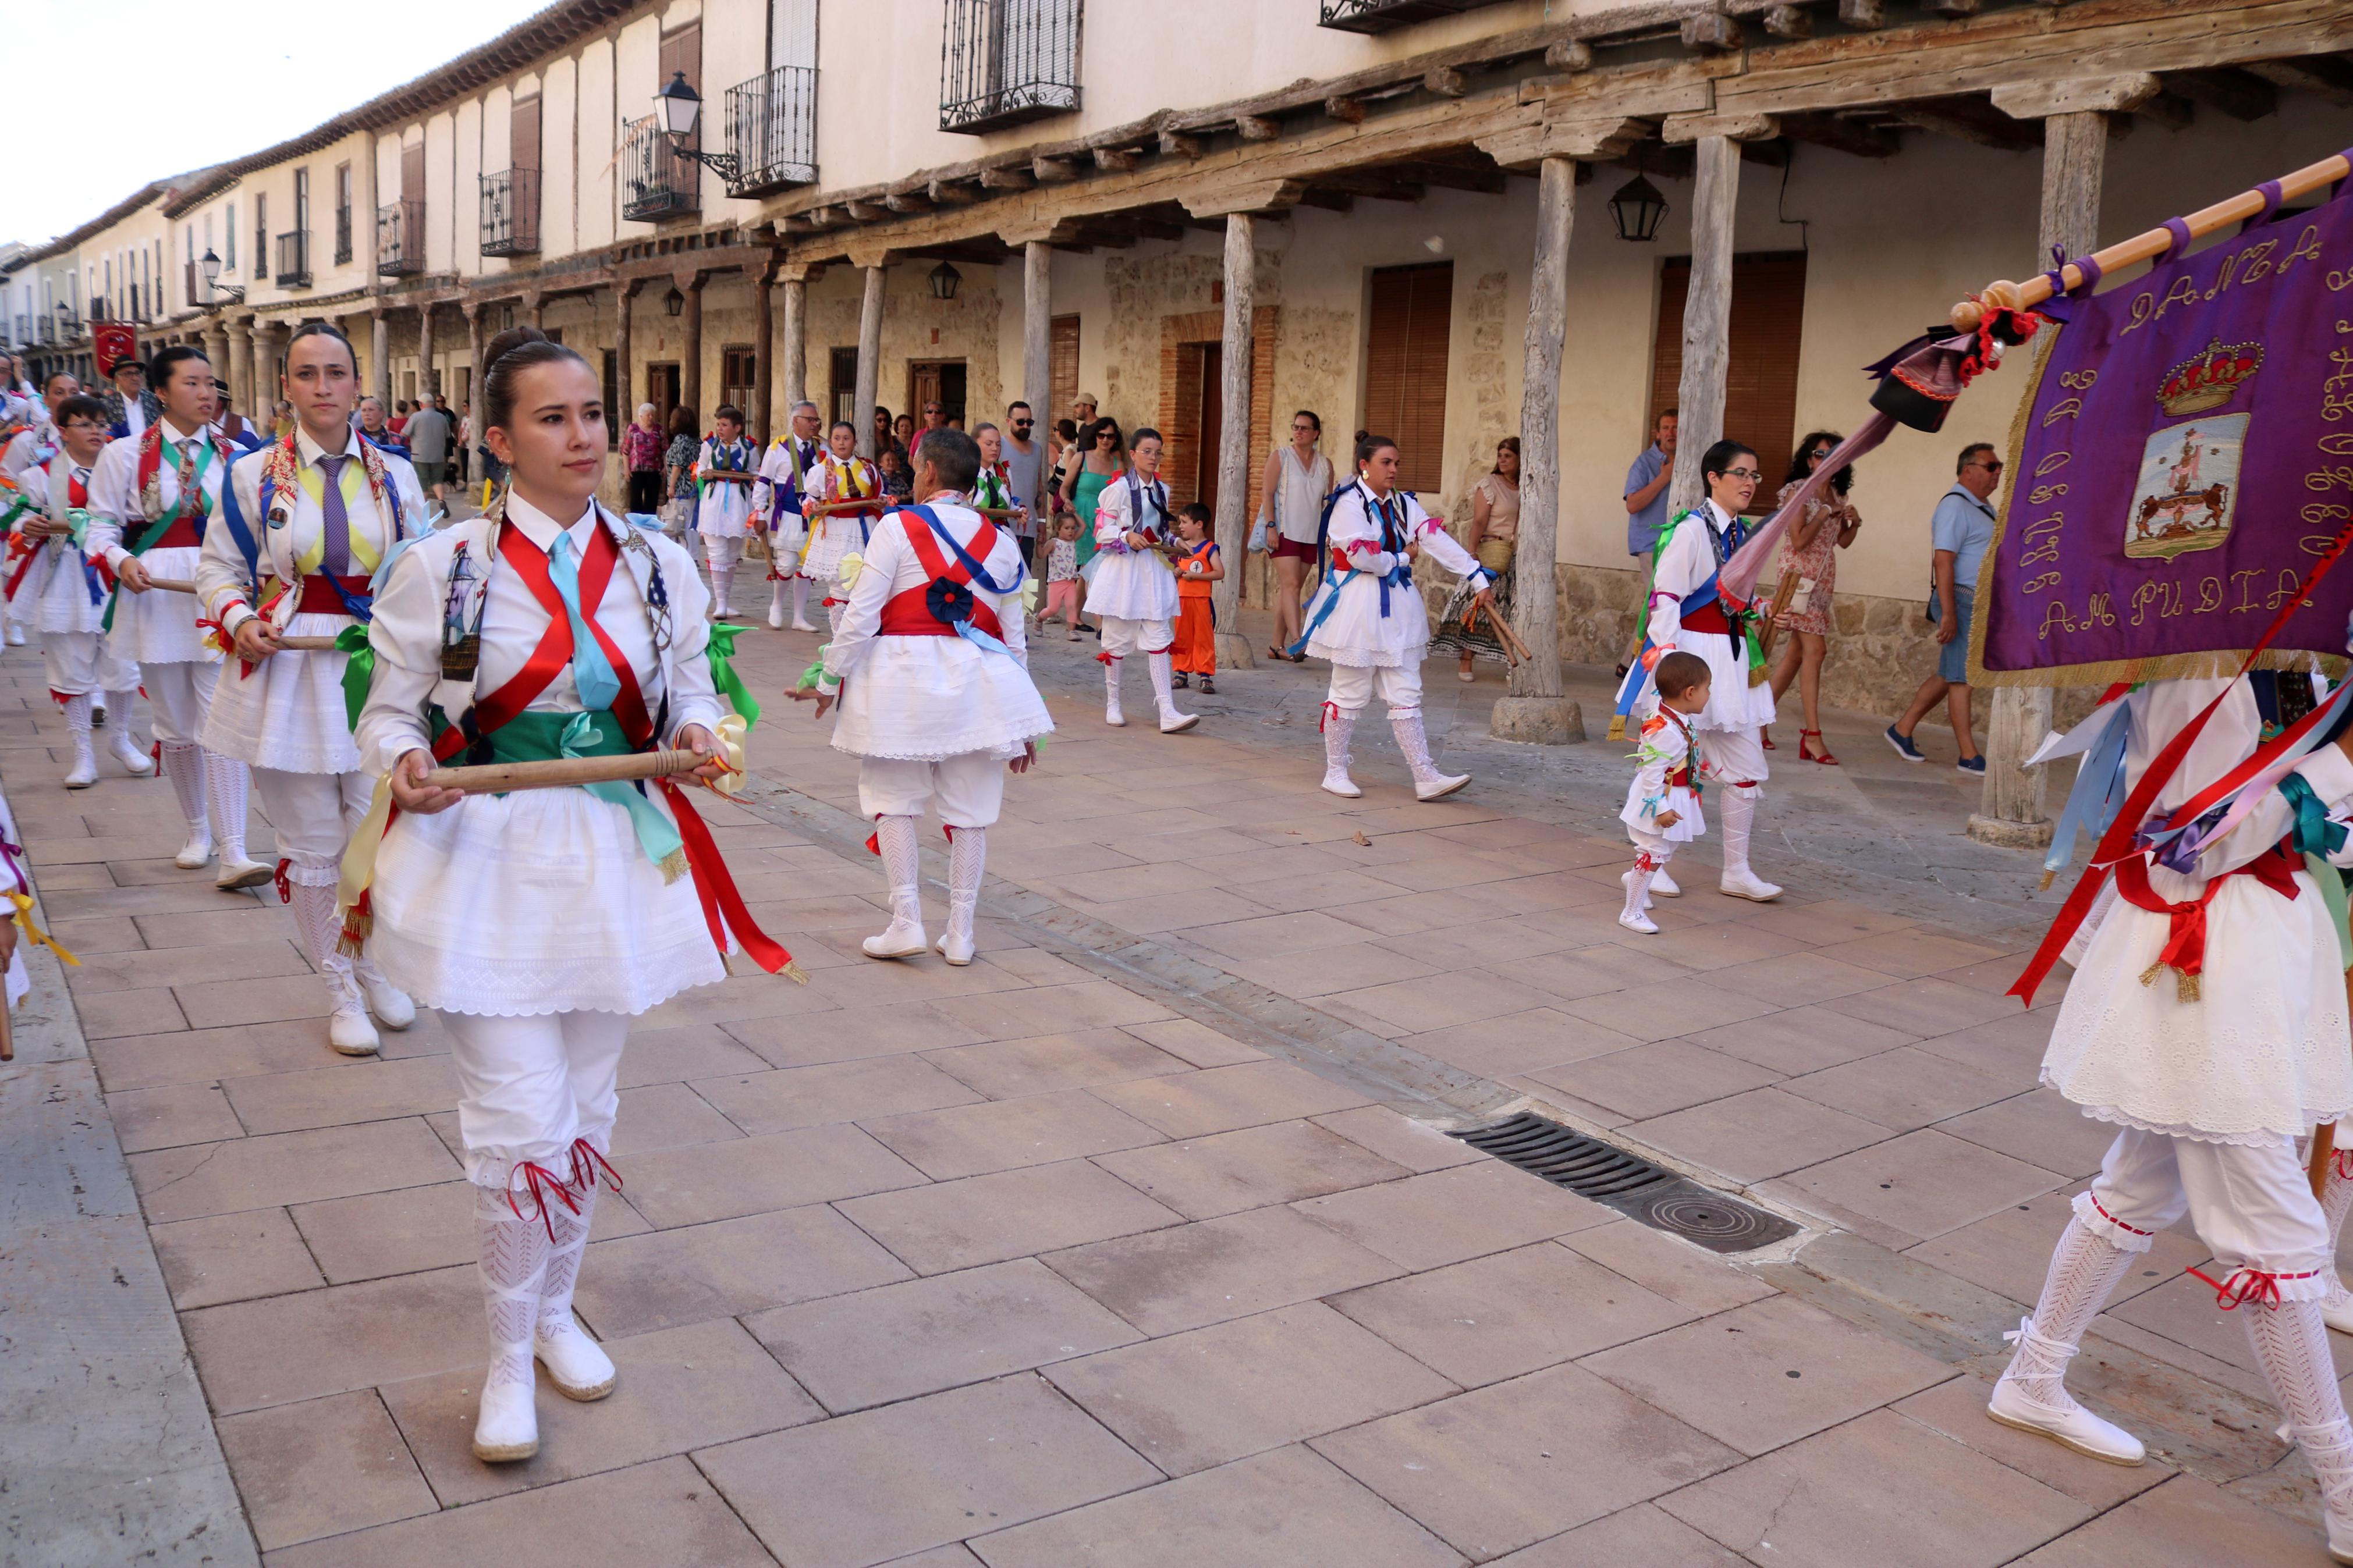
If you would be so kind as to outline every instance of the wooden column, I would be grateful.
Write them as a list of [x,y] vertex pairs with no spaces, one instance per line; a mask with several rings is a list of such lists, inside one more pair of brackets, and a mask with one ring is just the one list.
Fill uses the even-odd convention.
[[234,404],[235,384],[232,377],[228,342],[224,323],[216,319],[206,322],[202,331],[202,345],[209,361],[215,368],[216,377],[227,385],[232,407]]
[[1740,153],[1737,143],[1725,135],[1707,135],[1695,139],[1696,175],[1692,217],[1692,263],[1682,327],[1683,355],[1678,393],[1679,438],[1670,490],[1671,515],[1696,505],[1705,495],[1699,465],[1707,448],[1722,437],[1728,363],[1728,331]]
[[887,265],[879,263],[864,267],[864,289],[860,312],[854,418],[858,431],[858,453],[871,459],[876,452],[873,432],[874,413],[878,402],[880,349]]
[[1558,651],[1556,563],[1559,503],[1558,402],[1567,310],[1567,258],[1573,230],[1577,163],[1571,157],[1547,156],[1539,166],[1536,231],[1524,348],[1519,525],[1515,558],[1513,627],[1531,656],[1508,673],[1508,694],[1493,707],[1490,733],[1505,740],[1556,744],[1586,739],[1579,705],[1565,697]]
[[529,324],[543,330],[544,293],[534,290],[524,297],[525,310]]
[[227,368],[233,405],[249,418],[254,418],[257,409],[255,395],[251,329],[249,319],[227,321],[228,357]]
[[774,329],[772,288],[775,275],[774,258],[749,271],[753,298],[754,336],[754,407],[747,411],[751,423],[751,440],[765,453],[773,425],[774,372]]
[[634,420],[637,401],[632,393],[633,361],[632,329],[633,300],[642,286],[642,279],[631,279],[615,284],[616,393],[620,406],[607,416]]
[[807,371],[807,267],[796,267],[786,269],[782,276],[783,309],[782,371],[784,401],[788,411],[808,398]]
[[[1023,369],[1020,396],[1029,404],[1038,424],[1032,437],[1041,442],[1051,423],[1050,348],[1052,245],[1045,240],[1029,240],[1023,247],[1024,271]],[[1036,510],[1038,498],[1023,498]],[[1232,247],[1229,229],[1229,250]]]
[[711,411],[702,405],[702,294],[706,275],[699,271],[681,281],[685,300],[681,319],[684,342],[681,353],[681,402],[692,411],[699,428],[707,431],[711,426]]
[[[2039,848],[2050,844],[2054,830],[2047,812],[2047,783],[2044,768],[2021,766],[2052,729],[2052,689],[2006,686],[1993,689],[1986,737],[1987,771],[1980,807],[1966,827],[1970,838],[1997,847]],[[2052,244],[2063,246],[2071,257],[2095,249],[2109,115],[2092,110],[2050,114],[2043,121],[2045,134],[2037,258],[2047,258]]]
[[434,336],[434,304],[427,300],[419,307],[418,351],[419,367],[417,389],[420,395],[436,391],[433,364],[435,350]]
[[1248,212],[1227,214],[1223,262],[1223,312],[1221,340],[1220,427],[1218,436],[1218,491],[1215,528],[1227,576],[1212,585],[1212,605],[1217,624],[1216,658],[1219,668],[1255,668],[1250,639],[1240,630],[1240,613],[1248,517],[1251,514],[1249,459],[1256,253],[1254,217]]
[[[468,301],[463,308],[466,323],[470,372],[469,378],[469,402],[483,401],[485,413],[488,405],[482,387],[485,370],[485,336],[481,316],[481,304],[478,301]],[[478,419],[477,427],[478,445],[481,425]]]
[[[388,321],[383,309],[379,307],[371,311],[370,342],[372,391],[389,416],[392,405],[392,374]],[[245,351],[248,372],[250,367],[250,343],[249,337]]]

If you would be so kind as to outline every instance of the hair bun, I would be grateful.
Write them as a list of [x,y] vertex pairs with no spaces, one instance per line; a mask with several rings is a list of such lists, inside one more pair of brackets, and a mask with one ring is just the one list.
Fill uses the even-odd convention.
[[525,323],[501,331],[491,338],[484,348],[484,363],[479,374],[486,376],[505,354],[530,344],[553,342],[539,327]]

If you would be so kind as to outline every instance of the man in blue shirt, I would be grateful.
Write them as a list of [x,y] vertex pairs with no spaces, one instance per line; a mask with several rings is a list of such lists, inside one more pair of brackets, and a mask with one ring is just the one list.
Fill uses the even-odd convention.
[[1982,776],[1986,765],[1973,738],[1967,670],[1974,595],[1982,562],[1994,536],[1995,512],[1989,500],[2004,468],[1989,443],[1972,443],[1960,452],[1956,483],[1938,501],[1932,521],[1933,566],[1939,652],[1937,671],[1925,681],[1905,713],[1884,731],[1891,746],[1909,763],[1926,760],[1912,739],[1914,730],[1940,701],[1945,701],[1959,750],[1958,771]]
[[[1623,497],[1629,515],[1628,550],[1636,562],[1638,583],[1635,626],[1640,626],[1642,609],[1649,596],[1649,581],[1657,538],[1668,522],[1668,499],[1677,440],[1678,411],[1671,407],[1657,416],[1653,443],[1635,459],[1627,475]],[[1621,679],[1639,650],[1639,631],[1628,646],[1617,672]]]

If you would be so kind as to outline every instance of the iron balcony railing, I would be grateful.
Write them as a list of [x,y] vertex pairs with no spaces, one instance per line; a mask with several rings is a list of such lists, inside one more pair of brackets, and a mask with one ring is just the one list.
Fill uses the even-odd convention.
[[1381,33],[1419,22],[1457,14],[1496,2],[1493,0],[1321,0],[1319,25],[1324,27],[1366,34]]
[[352,209],[347,205],[336,208],[335,229],[334,265],[348,265],[353,258],[353,225]]
[[377,211],[376,272],[384,277],[401,277],[422,273],[424,267],[424,202],[420,199],[403,199],[381,206]]
[[817,70],[812,67],[781,66],[729,89],[725,96],[725,127],[729,150],[737,161],[738,172],[726,187],[733,197],[754,196],[792,185],[815,184],[817,177],[815,160]]
[[1082,0],[945,0],[940,127],[944,132],[978,133],[1076,110],[1081,106],[1079,70]]
[[273,280],[281,288],[308,288],[312,283],[308,247],[309,234],[303,230],[280,234],[277,237],[277,263]]
[[539,171],[525,166],[480,177],[480,253],[485,256],[527,255],[539,251]]
[[693,214],[700,209],[698,163],[677,153],[655,115],[628,124],[623,163],[623,218],[631,221],[654,221],[666,217]]

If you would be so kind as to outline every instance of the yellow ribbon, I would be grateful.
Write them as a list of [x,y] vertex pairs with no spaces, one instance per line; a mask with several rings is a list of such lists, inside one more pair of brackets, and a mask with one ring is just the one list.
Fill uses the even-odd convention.
[[32,917],[35,900],[24,892],[12,892],[8,896],[15,908],[13,919],[34,945],[49,948],[67,965],[79,966],[80,962],[78,957],[60,944],[48,933],[43,931]]
[[853,586],[864,563],[860,554],[853,552],[844,553],[839,559],[836,575],[842,591],[846,593]]
[[337,889],[337,913],[340,926],[349,931],[351,910],[369,889],[373,879],[378,849],[385,833],[393,803],[388,773],[377,778],[368,813],[353,835],[343,858]]
[[731,713],[722,717],[713,730],[727,769],[710,782],[710,788],[723,796],[733,797],[743,788],[747,777],[745,738],[749,725],[741,714]]

